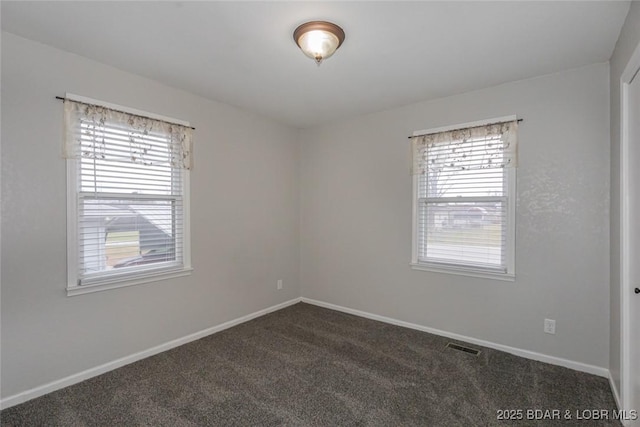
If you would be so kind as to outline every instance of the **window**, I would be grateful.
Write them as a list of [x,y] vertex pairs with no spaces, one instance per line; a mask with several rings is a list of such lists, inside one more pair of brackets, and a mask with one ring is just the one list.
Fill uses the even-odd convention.
[[64,148],[68,169],[68,294],[72,295],[141,283],[188,274],[190,270],[189,239],[189,171],[191,167],[191,129],[187,123],[157,117],[116,106],[106,106],[95,101],[70,95],[64,100],[65,136]]
[[515,116],[470,124],[419,132],[412,136],[414,203],[412,266],[419,269],[512,280],[514,275],[515,241],[515,175],[517,140],[517,121]]

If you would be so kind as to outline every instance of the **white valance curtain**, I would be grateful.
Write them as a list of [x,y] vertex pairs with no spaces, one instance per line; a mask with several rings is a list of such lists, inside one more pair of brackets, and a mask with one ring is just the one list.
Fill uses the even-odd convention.
[[191,170],[193,165],[192,152],[192,128],[186,126],[115,110],[105,107],[64,99],[64,130],[65,134],[63,152],[64,157],[69,159],[94,158],[109,161],[136,163],[148,165],[170,165],[171,167]]
[[468,170],[513,167],[517,167],[517,132],[518,124],[517,120],[504,122],[428,134],[411,137],[413,159],[412,174],[426,174],[430,172],[446,170]]

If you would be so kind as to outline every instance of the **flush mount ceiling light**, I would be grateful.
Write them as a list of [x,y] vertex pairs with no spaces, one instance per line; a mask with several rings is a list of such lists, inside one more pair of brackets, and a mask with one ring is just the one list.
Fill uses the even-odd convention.
[[303,24],[296,28],[293,34],[293,38],[304,54],[315,61],[319,65],[325,59],[331,56],[338,49],[345,39],[345,34],[342,28],[332,23],[324,21],[312,21]]

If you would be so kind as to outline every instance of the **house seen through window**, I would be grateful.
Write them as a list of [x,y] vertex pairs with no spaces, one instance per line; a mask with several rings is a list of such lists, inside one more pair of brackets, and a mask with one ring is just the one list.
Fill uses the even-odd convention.
[[486,274],[512,278],[514,271],[515,168],[517,120],[510,120],[486,125],[474,125],[445,130],[426,131],[412,138],[414,161],[414,227],[412,265],[419,269]]
[[70,269],[68,291],[82,287],[102,287],[149,279],[190,269],[188,215],[188,183],[191,160],[191,129],[186,125],[151,118],[86,102],[78,102],[67,99],[65,103],[65,152],[68,158],[70,203],[68,217],[70,226],[68,247]]

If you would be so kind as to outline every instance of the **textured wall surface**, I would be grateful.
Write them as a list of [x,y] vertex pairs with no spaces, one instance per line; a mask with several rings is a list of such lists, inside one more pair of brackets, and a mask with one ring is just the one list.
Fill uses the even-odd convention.
[[[609,189],[616,198],[616,184],[609,181],[609,66],[604,63],[354,118],[301,132],[235,108],[207,100],[60,50],[2,33],[2,301],[2,398],[15,394],[302,295],[302,296],[496,343],[605,368],[609,367]],[[191,179],[192,260],[195,271],[189,277],[69,298],[66,294],[66,201],[65,164],[61,156],[62,104],[53,98],[65,91],[189,121],[196,127],[195,166]],[[516,282],[507,282],[411,270],[411,184],[407,136],[417,130],[513,114],[521,116],[517,209]],[[611,64],[612,78],[640,38],[637,25],[627,23]],[[557,335],[543,334],[543,318],[557,320]],[[611,268],[611,310],[616,316],[615,268]],[[616,359],[617,328],[611,323],[611,359]],[[611,180],[616,180],[616,141],[612,141]],[[640,7],[633,3],[630,15],[638,22]],[[284,279],[284,290],[276,291],[275,280]],[[615,81],[611,80],[611,100],[615,102]],[[617,260],[615,243],[610,262]],[[610,122],[617,118],[613,103]],[[618,226],[613,215],[610,228]]]
[[[298,296],[299,243],[298,224],[298,144],[296,131],[258,116],[200,98],[77,56],[4,33],[2,40],[2,396],[6,397],[254,312]],[[73,297],[66,297],[66,206],[65,161],[61,158],[62,103],[53,97],[72,93],[192,122],[195,128],[195,166],[191,176],[192,276]],[[284,280],[284,290],[276,291],[276,280]]]
[[[303,296],[437,329],[600,367],[608,368],[609,298],[608,194],[609,190],[608,64],[595,65],[351,119],[303,133],[301,153],[301,283]],[[516,281],[508,282],[412,270],[409,266],[411,251],[411,179],[409,175],[409,149],[407,138],[414,131],[511,115],[521,116],[517,194]],[[544,318],[557,320],[557,335],[543,334]]]

